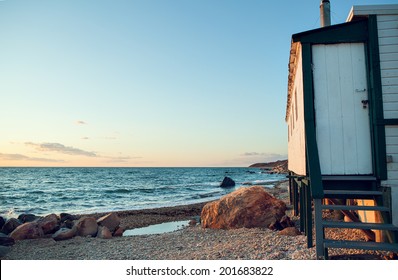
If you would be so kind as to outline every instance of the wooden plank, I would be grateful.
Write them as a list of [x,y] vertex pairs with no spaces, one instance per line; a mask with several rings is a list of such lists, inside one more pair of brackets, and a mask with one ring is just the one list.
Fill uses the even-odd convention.
[[379,29],[379,33],[378,31],[379,37],[387,38],[385,37],[398,37],[398,29],[396,28],[392,28],[390,29]]
[[396,53],[397,51],[397,47],[398,49],[397,45],[383,45],[385,46],[380,46],[379,51],[380,54],[389,53]]
[[[392,85],[390,86],[382,86],[382,89],[383,93],[388,94],[398,94],[398,86]],[[398,109],[397,107],[396,109]]]
[[[385,127],[386,137],[397,136],[398,136],[398,126],[387,126]],[[398,146],[398,143],[396,143],[397,144]]]
[[378,15],[377,18],[378,27],[380,27],[380,23],[381,24],[385,22],[396,21],[398,25],[398,16],[394,14],[395,15]]
[[380,37],[379,40],[379,44],[380,46],[387,45],[397,45],[398,43],[398,38],[396,37]]
[[397,69],[397,62],[395,61],[380,61],[380,69],[382,70],[393,69]]
[[398,137],[396,136],[389,136],[391,137],[386,137],[386,144],[389,145],[398,145]]
[[380,54],[380,60],[383,61],[395,61],[398,65],[398,52],[394,52],[396,53],[390,53]]
[[397,27],[398,21],[396,20],[390,20],[388,21],[378,21],[378,30],[392,29]]
[[397,68],[393,69],[386,69],[381,71],[381,74],[382,78],[397,77],[398,77],[398,65]]
[[398,94],[383,94],[383,102],[387,103],[390,102],[398,102]]
[[397,119],[398,117],[398,111],[384,111],[384,115],[385,119]]

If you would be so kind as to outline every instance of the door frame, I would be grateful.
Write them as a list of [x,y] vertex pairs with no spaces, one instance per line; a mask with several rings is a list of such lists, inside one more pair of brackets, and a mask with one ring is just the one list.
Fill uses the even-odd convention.
[[[361,20],[325,27],[292,35],[292,42],[301,42],[302,58],[304,100],[305,122],[313,122],[312,125],[315,126],[314,95],[312,65],[312,44],[364,43],[365,49],[366,72],[367,76],[369,104],[371,145],[372,155],[373,175],[380,180],[387,180],[386,146],[382,94],[380,63],[377,26],[377,19],[375,15],[370,15],[369,17]],[[306,141],[312,138],[316,141],[315,131],[306,129],[305,133]],[[308,162],[313,159],[307,158],[307,165],[312,165]],[[317,154],[317,147],[307,147],[310,149],[316,149]]]

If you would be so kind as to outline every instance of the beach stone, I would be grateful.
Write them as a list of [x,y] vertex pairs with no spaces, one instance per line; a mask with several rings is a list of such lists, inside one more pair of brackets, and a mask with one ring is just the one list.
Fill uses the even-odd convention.
[[111,213],[109,214],[99,218],[96,223],[100,226],[104,226],[108,228],[111,232],[113,232],[119,227],[121,220],[117,214],[115,213]]
[[263,187],[257,186],[246,188],[241,188],[223,197],[217,201],[208,203],[202,208],[201,219],[202,227],[205,228],[225,229],[240,228],[267,227],[272,223],[279,220],[285,215],[286,207],[285,203],[282,201],[277,199],[265,191]]
[[225,188],[234,187],[235,185],[235,181],[229,177],[224,177],[224,178],[220,185],[221,188]]
[[0,218],[0,229],[3,227],[6,221],[1,215]]
[[110,230],[105,226],[100,226],[98,227],[97,238],[107,239],[111,239],[112,238],[112,234]]
[[11,246],[15,244],[15,240],[13,238],[9,237],[0,236],[0,246]]
[[188,226],[196,226],[197,222],[197,220],[195,219],[191,219],[188,224],[190,225]]
[[96,236],[98,228],[97,222],[96,222],[95,218],[91,217],[82,217],[76,222],[73,228],[75,228],[76,232],[76,235],[85,237],[88,236]]
[[37,221],[38,223],[41,227],[44,233],[44,234],[53,233],[57,230],[59,229],[59,223],[58,216],[55,214],[51,214],[41,218]]
[[76,217],[73,215],[66,213],[60,213],[60,221],[61,223],[67,221],[71,221],[76,220]]
[[39,223],[35,222],[28,222],[19,226],[12,232],[11,232],[9,236],[15,240],[34,239],[40,238],[44,236],[44,233]]
[[6,233],[4,234],[9,234],[13,231],[19,226],[22,225],[21,221],[15,218],[11,218],[6,221],[1,230],[1,232]]
[[70,228],[61,228],[52,235],[52,238],[56,241],[66,240],[69,239],[73,238],[76,234],[76,228],[68,229]]
[[119,237],[123,236],[123,234],[125,230],[125,228],[123,227],[118,227],[113,234],[114,237]]
[[294,227],[287,227],[277,233],[279,235],[290,236],[294,236],[301,235],[301,232],[297,229]]
[[22,223],[31,222],[32,222],[41,217],[39,217],[33,214],[21,214],[18,217],[18,221],[19,219]]

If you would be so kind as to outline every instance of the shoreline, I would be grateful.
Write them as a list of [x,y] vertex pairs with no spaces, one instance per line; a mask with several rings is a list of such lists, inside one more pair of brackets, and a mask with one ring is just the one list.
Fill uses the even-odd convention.
[[[6,255],[0,259],[5,260],[239,260],[316,260],[316,248],[307,248],[307,239],[306,235],[289,236],[281,235],[267,228],[244,228],[227,230],[205,229],[199,224],[195,226],[188,226],[176,231],[157,234],[115,237],[111,239],[106,239],[78,236],[68,240],[56,241],[51,238],[30,239],[17,241]],[[121,219],[121,225],[127,229],[132,229],[167,222],[187,220],[199,216],[202,208],[207,202],[195,204],[139,210],[115,211]],[[335,249],[328,252],[332,259],[383,259],[382,253],[373,251]],[[284,201],[287,205],[286,213],[299,228],[299,218],[292,216],[292,208],[289,204],[288,180],[280,182],[267,191],[277,198]],[[349,231],[334,231],[330,234],[344,236],[354,239],[364,235],[358,230]],[[96,213],[82,216],[91,216],[96,218],[109,213]]]

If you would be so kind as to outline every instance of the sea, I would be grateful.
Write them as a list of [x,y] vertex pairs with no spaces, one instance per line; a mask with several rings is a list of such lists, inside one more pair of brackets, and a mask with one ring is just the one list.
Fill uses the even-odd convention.
[[[0,215],[6,218],[15,217],[24,213],[34,214],[40,216],[52,213],[58,214],[63,213],[77,214],[100,213],[113,211],[145,209],[189,204],[210,201],[216,199],[231,192],[240,187],[247,187],[253,185],[260,185],[271,188],[278,182],[286,179],[286,175],[276,174],[267,174],[263,170],[255,168],[86,168],[59,168],[1,167],[0,172]],[[228,188],[220,188],[220,184],[225,176],[232,178],[236,183],[236,187]]]

